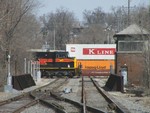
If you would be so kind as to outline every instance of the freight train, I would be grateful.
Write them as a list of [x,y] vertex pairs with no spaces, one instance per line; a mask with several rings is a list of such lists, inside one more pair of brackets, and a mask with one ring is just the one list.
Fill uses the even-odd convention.
[[74,57],[70,57],[68,56],[68,52],[67,52],[64,50],[48,50],[44,49],[46,50],[40,49],[32,49],[29,51],[33,53],[31,54],[33,54],[36,61],[39,61],[40,65],[40,69],[42,77],[55,77],[53,76],[61,77],[65,76],[70,77],[72,77],[76,75],[78,76],[79,74],[79,68],[77,66],[76,62],[76,58]]
[[114,72],[115,68],[115,59],[116,45],[114,44],[67,44],[66,46],[66,50],[59,50],[37,49],[29,50],[33,53],[34,53],[36,60],[38,60],[40,63],[40,69],[43,77],[44,76],[52,77],[55,76],[69,76],[67,77],[80,76],[82,73],[82,76],[108,76],[110,75],[110,71]]

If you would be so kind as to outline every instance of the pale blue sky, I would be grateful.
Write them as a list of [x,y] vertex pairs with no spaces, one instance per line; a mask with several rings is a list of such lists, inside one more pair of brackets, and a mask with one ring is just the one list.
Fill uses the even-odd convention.
[[[72,12],[74,12],[75,17],[79,19],[81,22],[82,18],[82,14],[84,10],[93,10],[98,7],[101,7],[102,8],[104,12],[110,12],[112,6],[116,7],[121,6],[127,7],[128,5],[128,0],[38,0],[41,4],[42,5],[38,10],[37,15],[41,15],[46,14],[50,12],[54,12],[61,7],[65,8]],[[150,0],[129,0],[131,1],[130,4],[132,6],[146,5],[150,4]]]

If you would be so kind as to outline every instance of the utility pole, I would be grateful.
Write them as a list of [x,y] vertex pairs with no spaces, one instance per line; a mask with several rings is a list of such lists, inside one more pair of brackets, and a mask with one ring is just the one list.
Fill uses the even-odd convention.
[[128,0],[128,27],[130,24],[130,0]]
[[24,72],[26,75],[27,71],[27,69],[26,71],[27,67],[27,60],[28,59],[24,58]]
[[150,0],[149,1],[149,20],[150,18]]
[[53,41],[54,45],[53,44],[54,47],[54,51],[55,49],[55,26],[54,29],[54,43]]
[[57,28],[56,30],[57,25],[56,27],[56,21],[54,19],[53,24],[53,48],[55,51],[56,47],[56,32]]

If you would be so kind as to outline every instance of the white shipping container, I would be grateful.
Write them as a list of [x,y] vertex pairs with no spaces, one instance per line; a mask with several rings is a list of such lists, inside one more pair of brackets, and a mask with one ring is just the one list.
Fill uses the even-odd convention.
[[76,57],[76,59],[84,59],[84,60],[88,59],[92,59],[95,60],[93,59],[108,60],[113,60],[115,59],[116,45],[117,44],[66,44],[66,51],[70,52],[69,53],[69,56],[72,57]]

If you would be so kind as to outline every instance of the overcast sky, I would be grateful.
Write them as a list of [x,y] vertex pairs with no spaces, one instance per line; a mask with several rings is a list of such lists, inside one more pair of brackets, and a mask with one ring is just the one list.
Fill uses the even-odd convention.
[[[128,5],[128,0],[37,0],[41,3],[41,7],[38,10],[37,15],[40,16],[44,14],[46,14],[50,12],[54,12],[61,7],[62,7],[69,10],[69,11],[74,12],[75,17],[79,19],[81,22],[82,18],[82,14],[84,10],[94,10],[96,8],[101,7],[104,12],[110,12],[113,5],[115,7],[122,6],[127,7]],[[150,4],[150,0],[130,0],[131,7],[133,6],[146,5]]]

